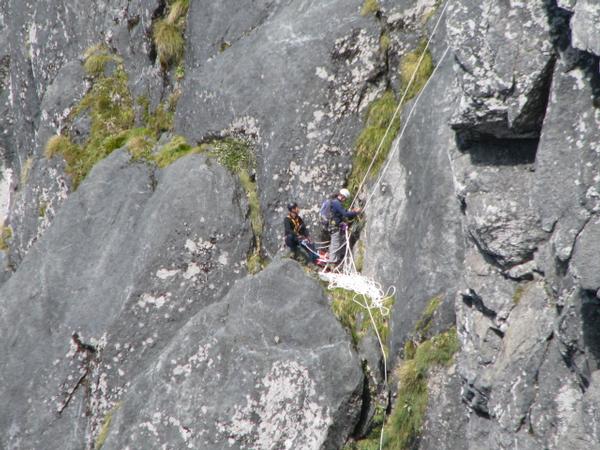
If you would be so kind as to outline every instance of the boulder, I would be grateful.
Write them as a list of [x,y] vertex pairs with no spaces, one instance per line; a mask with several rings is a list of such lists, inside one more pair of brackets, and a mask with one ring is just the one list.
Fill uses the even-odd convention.
[[290,260],[277,260],[258,275],[239,280],[223,300],[199,311],[179,332],[151,366],[133,382],[131,388],[116,407],[103,449],[115,449],[129,446],[152,449],[165,447],[216,449],[327,449],[340,448],[360,417],[363,377],[360,362],[347,334],[330,311],[327,299],[320,284],[306,276],[298,264]]
[[117,151],[95,167],[76,192],[69,197],[48,230],[32,248],[17,271],[0,289],[1,346],[2,350],[0,399],[11,406],[0,419],[0,447],[24,446],[32,448],[81,448],[100,427],[107,409],[129,386],[133,378],[153,363],[160,350],[167,346],[177,331],[199,310],[224,296],[235,280],[245,275],[245,259],[251,244],[250,226],[246,218],[247,206],[243,192],[226,170],[198,155],[188,157],[158,171],[143,163],[132,163],[127,152]]

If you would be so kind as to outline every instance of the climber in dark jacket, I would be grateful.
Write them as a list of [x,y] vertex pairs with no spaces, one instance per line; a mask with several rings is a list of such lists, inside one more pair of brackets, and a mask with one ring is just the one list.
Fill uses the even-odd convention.
[[292,202],[287,205],[289,213],[284,219],[285,241],[286,246],[293,252],[296,258],[301,255],[306,262],[314,263],[318,256],[317,256],[314,245],[311,241],[309,235],[307,228],[299,214],[299,209],[296,203]]
[[323,203],[320,214],[324,231],[329,235],[329,263],[338,264],[341,260],[345,250],[345,219],[351,219],[357,216],[362,211],[358,208],[354,208],[350,210],[345,209],[342,203],[350,197],[350,193],[347,189],[343,188],[334,196]]

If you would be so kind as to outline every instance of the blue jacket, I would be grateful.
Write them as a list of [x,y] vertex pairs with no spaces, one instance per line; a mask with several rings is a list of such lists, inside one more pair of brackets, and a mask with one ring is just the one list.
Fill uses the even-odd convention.
[[358,213],[353,211],[349,211],[344,208],[341,202],[338,198],[333,198],[335,199],[330,200],[330,205],[331,217],[337,226],[346,218],[352,218],[356,217]]

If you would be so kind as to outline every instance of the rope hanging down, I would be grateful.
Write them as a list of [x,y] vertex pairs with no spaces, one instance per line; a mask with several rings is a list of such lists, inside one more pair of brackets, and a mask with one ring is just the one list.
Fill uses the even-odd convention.
[[[387,384],[387,359],[382,341],[377,331],[372,313],[372,309],[378,309],[383,318],[389,316],[389,309],[385,305],[385,301],[395,295],[395,287],[391,286],[385,293],[380,284],[358,272],[356,268],[350,245],[348,230],[345,230],[345,241],[340,248],[345,247],[345,255],[340,264],[332,271],[328,272],[324,270],[319,273],[320,278],[329,283],[329,289],[341,288],[355,292],[354,301],[368,311],[374,328],[378,337],[384,360],[384,377]],[[446,2],[440,14],[407,86],[373,158],[354,198],[353,204],[365,183],[369,173],[395,118],[399,112],[406,95],[415,79],[426,52],[447,8],[449,2]],[[414,101],[405,123],[393,146],[387,162],[376,181],[371,192],[367,198],[363,210],[367,207],[391,160],[397,149],[415,108],[425,90],[449,51],[448,46],[433,70],[431,75]],[[358,300],[362,297],[362,301]]]
[[[350,245],[349,232],[345,229],[345,242],[341,245],[345,247],[345,254],[341,263],[332,272],[321,271],[319,275],[321,279],[329,283],[328,288],[331,290],[340,288],[354,292],[355,294],[352,300],[367,311],[377,337],[383,357],[384,383],[387,387],[387,357],[382,339],[378,331],[373,313],[376,308],[383,317],[389,317],[390,309],[385,304],[386,300],[392,298],[395,294],[395,287],[391,286],[385,293],[380,284],[358,272],[356,268]],[[358,188],[351,205],[353,205],[364,185],[394,121],[395,120],[414,81],[421,64],[450,1],[446,1],[444,6],[431,33],[405,90],[392,117],[369,166]],[[363,207],[363,212],[368,205],[384,175],[399,145],[417,104],[446,56],[450,47],[448,46],[434,68],[430,76],[413,103],[404,125],[387,158],[387,162],[381,171]],[[383,446],[384,424],[382,424],[379,442],[380,450]]]

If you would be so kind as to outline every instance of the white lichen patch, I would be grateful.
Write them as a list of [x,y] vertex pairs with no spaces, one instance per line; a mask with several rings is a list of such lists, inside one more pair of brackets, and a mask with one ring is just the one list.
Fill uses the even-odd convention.
[[335,80],[335,77],[327,72],[327,69],[323,67],[317,67],[315,71],[316,76],[321,79],[326,81],[330,81],[330,82]]
[[187,377],[191,374],[193,370],[198,368],[202,365],[206,365],[207,369],[213,366],[213,360],[209,358],[209,350],[214,346],[214,341],[199,346],[195,353],[188,358],[184,364],[180,364],[175,359],[170,362],[174,366],[171,372],[172,377],[182,376]]
[[12,182],[13,176],[13,171],[9,168],[4,167],[4,165],[0,165],[0,225],[4,224],[9,212],[10,200],[10,187]]
[[421,27],[426,20],[430,17],[437,7],[437,0],[418,0],[412,7],[399,11],[392,11],[387,16],[387,23],[393,26],[400,25],[406,29],[413,29],[416,27]]
[[155,297],[152,295],[147,293],[143,293],[137,303],[138,306],[143,309],[146,309],[146,311],[149,311],[149,305],[159,309],[167,302],[169,294],[166,294]]
[[582,400],[582,395],[579,389],[569,384],[566,384],[561,387],[554,400],[555,400],[557,408],[558,436],[565,435],[569,432],[570,426],[570,422]]
[[241,134],[252,139],[257,143],[261,143],[261,138],[260,127],[256,118],[249,116],[244,116],[235,119],[228,128],[224,130],[221,134],[224,136],[239,135]]
[[217,428],[220,433],[236,442],[244,441],[249,443],[249,448],[258,449],[317,449],[321,447],[326,438],[331,419],[327,408],[319,404],[315,381],[310,378],[307,368],[295,361],[276,361],[257,386],[260,391],[256,398],[246,397],[245,404],[236,406],[230,420],[225,423],[217,423]]
[[223,251],[220,255],[219,254],[218,261],[221,265],[226,266],[229,264],[229,255],[227,251]]
[[156,273],[156,277],[157,277],[162,280],[165,280],[174,276],[181,272],[177,269],[168,270],[170,269],[159,269]]
[[183,278],[187,280],[194,279],[192,278],[196,277],[201,271],[200,267],[195,263],[193,262],[189,264],[188,264],[187,268],[183,275]]

